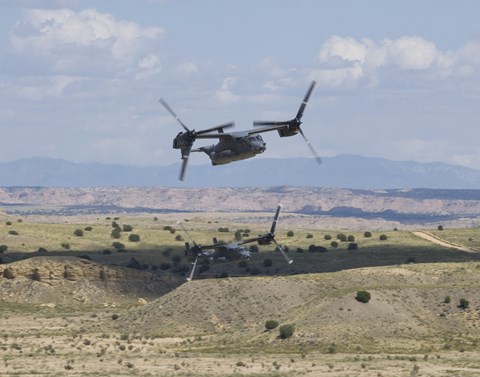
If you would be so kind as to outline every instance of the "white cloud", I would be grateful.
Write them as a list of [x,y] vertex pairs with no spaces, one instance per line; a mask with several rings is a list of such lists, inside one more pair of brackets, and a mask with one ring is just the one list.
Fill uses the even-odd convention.
[[148,44],[160,39],[164,36],[164,30],[158,27],[142,27],[132,21],[118,21],[111,14],[101,13],[94,9],[87,9],[77,12],[67,9],[46,10],[42,9],[30,9],[25,11],[22,20],[17,22],[10,35],[10,43],[16,52],[29,56],[42,57],[50,63],[53,70],[73,70],[78,62],[77,68],[84,59],[96,60],[102,58],[101,65],[108,65],[108,59],[118,64],[125,64],[133,61],[145,48]]
[[391,78],[395,78],[395,69],[405,72],[424,72],[429,74],[436,73],[435,77],[448,76],[452,74],[452,68],[456,60],[455,54],[448,52],[442,52],[437,49],[434,43],[417,36],[406,36],[393,40],[387,39],[377,42],[370,39],[357,40],[349,37],[332,36],[321,47],[317,60],[318,64],[313,75],[324,84],[334,87],[349,86],[362,80],[370,85],[379,83],[380,68],[388,68],[394,71]]

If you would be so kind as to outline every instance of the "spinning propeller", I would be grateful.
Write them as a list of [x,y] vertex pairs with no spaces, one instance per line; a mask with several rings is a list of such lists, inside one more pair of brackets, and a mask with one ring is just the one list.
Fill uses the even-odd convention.
[[289,258],[287,254],[281,245],[276,242],[275,237],[275,232],[276,226],[280,212],[282,208],[282,204],[278,204],[278,205],[269,233],[264,234],[257,237],[247,239],[238,244],[243,244],[253,242],[258,242],[259,245],[268,245],[273,242],[277,247],[288,264],[292,264],[293,260]]
[[303,114],[310,97],[316,85],[316,81],[312,81],[312,82],[304,98],[296,115],[293,119],[285,121],[255,121],[253,126],[278,126],[280,133],[282,128],[286,128],[287,133],[283,136],[291,136],[299,132],[302,136],[311,152],[318,164],[320,164],[322,161],[318,154],[313,147],[310,142],[305,135],[301,127]]
[[234,126],[233,122],[226,123],[218,126],[203,130],[197,131],[193,129],[191,130],[184,124],[173,110],[162,97],[159,101],[164,107],[179,123],[185,131],[178,134],[174,141],[174,148],[181,149],[182,163],[179,180],[183,181],[185,176],[187,166],[191,150],[194,143],[198,135],[205,134],[213,131],[217,131],[222,132],[224,128],[229,128]]

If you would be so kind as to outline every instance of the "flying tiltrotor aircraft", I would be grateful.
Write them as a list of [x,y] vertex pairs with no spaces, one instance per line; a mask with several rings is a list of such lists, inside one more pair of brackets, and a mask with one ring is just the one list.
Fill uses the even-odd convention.
[[[179,132],[173,141],[173,149],[181,149],[182,164],[179,179],[184,180],[189,157],[191,152],[203,152],[207,154],[211,160],[212,165],[220,165],[240,160],[251,158],[266,151],[266,144],[260,134],[261,133],[271,131],[278,131],[280,137],[288,137],[300,133],[318,163],[322,163],[320,158],[301,128],[303,114],[310,97],[317,83],[313,80],[296,115],[293,119],[285,121],[256,121],[253,123],[255,128],[247,130],[234,132],[225,132],[224,130],[235,126],[233,122],[223,124],[218,126],[203,130],[197,131],[188,128],[180,119],[164,99],[158,100],[165,108],[179,123],[186,132]],[[219,139],[218,143],[213,145],[192,149],[193,144],[197,139]]]
[[192,245],[188,242],[185,243],[185,256],[194,256],[195,258],[192,263],[188,274],[186,280],[190,281],[193,277],[198,260],[202,256],[206,257],[210,260],[227,260],[250,259],[251,253],[244,245],[248,243],[256,242],[260,245],[269,245],[274,243],[287,262],[289,264],[293,263],[283,248],[275,239],[275,229],[282,206],[280,203],[278,206],[269,232],[261,235],[238,242],[226,243],[218,242],[216,238],[213,239],[213,244],[204,246],[196,243],[192,238],[187,230],[181,221],[177,222],[188,237]]

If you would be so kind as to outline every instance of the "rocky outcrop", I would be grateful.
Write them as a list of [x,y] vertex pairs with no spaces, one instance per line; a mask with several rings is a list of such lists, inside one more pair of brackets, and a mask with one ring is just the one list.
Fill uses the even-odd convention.
[[[67,301],[64,296],[71,296],[81,292],[82,301],[95,302],[109,299],[113,300],[117,297],[129,297],[136,300],[141,296],[150,297],[157,297],[167,292],[176,285],[176,281],[168,276],[159,277],[149,272],[140,271],[128,268],[102,265],[76,257],[35,257],[8,264],[0,265],[0,283],[3,293],[8,291],[16,293],[11,297],[22,302],[22,293],[28,292],[28,300],[25,296],[25,301],[43,302],[42,298],[46,292],[52,292],[48,301],[62,302]],[[29,289],[16,289],[21,286]],[[1,298],[8,299],[8,294]]]

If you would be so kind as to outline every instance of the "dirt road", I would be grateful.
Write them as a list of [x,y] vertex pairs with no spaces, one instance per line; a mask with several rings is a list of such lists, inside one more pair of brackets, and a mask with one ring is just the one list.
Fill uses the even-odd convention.
[[411,232],[415,235],[426,240],[431,242],[442,246],[456,249],[462,251],[470,253],[477,253],[478,251],[462,245],[455,244],[445,240],[439,238],[427,232],[423,231],[414,231],[416,232]]

